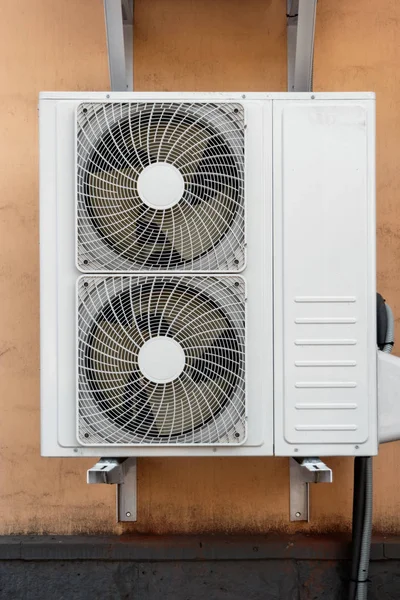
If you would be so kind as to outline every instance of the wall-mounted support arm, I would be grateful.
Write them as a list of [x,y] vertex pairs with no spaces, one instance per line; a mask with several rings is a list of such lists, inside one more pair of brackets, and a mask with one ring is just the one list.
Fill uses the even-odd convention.
[[311,91],[313,83],[314,36],[315,32],[316,10],[317,0],[287,0],[287,60],[288,82],[288,91],[293,92]]
[[131,522],[137,520],[137,467],[136,458],[119,459],[113,458],[101,458],[92,468],[87,471],[87,484],[103,483],[116,485],[116,498],[117,522]]
[[332,470],[328,467],[318,458],[300,458],[298,459],[290,458],[290,521],[309,521],[309,483],[332,483]]
[[109,67],[111,91],[133,91],[133,0],[104,0],[104,5],[106,29]]

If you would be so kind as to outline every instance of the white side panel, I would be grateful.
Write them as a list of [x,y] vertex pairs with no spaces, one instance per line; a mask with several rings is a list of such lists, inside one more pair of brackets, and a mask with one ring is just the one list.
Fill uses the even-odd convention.
[[375,295],[375,129],[373,100],[317,100],[311,101],[274,101],[274,179],[275,259],[275,453],[281,455],[371,455],[377,452]]
[[75,141],[75,119],[74,110],[70,102],[58,102],[57,107],[57,188],[57,245],[58,267],[57,271],[58,307],[58,353],[59,357],[58,372],[58,439],[61,446],[78,446],[76,435],[76,376],[75,323],[75,288],[77,279],[80,274],[75,265],[75,159],[74,155]]
[[[42,280],[41,295],[42,317],[41,327],[42,399],[42,454],[46,456],[195,456],[272,455],[273,449],[272,289],[272,102],[244,102],[246,115],[246,184],[248,255],[248,266],[242,274],[246,278],[248,293],[248,329],[247,334],[248,437],[245,445],[232,448],[227,447],[155,448],[131,447],[118,448],[82,447],[78,445],[75,432],[76,412],[75,329],[75,286],[79,273],[75,266],[75,251],[74,134],[74,111],[83,94],[62,98],[61,94],[55,99],[42,99],[40,105],[41,155],[41,261]],[[194,100],[226,101],[230,99],[224,95],[192,95]],[[136,95],[124,95],[124,99],[136,101]]]
[[247,318],[248,322],[247,347],[248,432],[248,444],[261,444],[259,453],[263,455],[273,455],[273,320],[272,301],[273,297],[272,252],[272,102],[264,102],[262,111],[258,102],[246,109],[246,186],[247,218],[247,266],[243,274],[247,282],[248,295]]

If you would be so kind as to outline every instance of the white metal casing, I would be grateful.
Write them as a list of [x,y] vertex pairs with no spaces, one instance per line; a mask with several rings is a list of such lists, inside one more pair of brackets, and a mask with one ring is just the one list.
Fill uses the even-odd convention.
[[[162,93],[49,93],[40,95],[41,325],[41,432],[43,456],[164,456],[347,455],[371,455],[377,452],[375,317],[375,283],[374,94]],[[75,265],[75,109],[80,102],[169,101],[182,102],[241,102],[245,110],[246,131],[245,170],[247,262],[243,273],[247,288],[247,394],[248,440],[241,446],[151,447],[81,447],[76,438],[75,286],[80,274]],[[303,343],[315,339],[326,342]]]

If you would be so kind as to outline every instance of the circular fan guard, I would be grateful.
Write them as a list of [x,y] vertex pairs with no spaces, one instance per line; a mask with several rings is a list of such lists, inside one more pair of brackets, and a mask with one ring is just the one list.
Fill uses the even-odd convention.
[[[78,211],[78,264],[84,270],[149,270],[186,269],[203,271],[239,269],[244,265],[244,139],[243,106],[234,104],[147,104],[81,104],[78,110],[77,173]],[[137,184],[141,173],[148,167],[158,163],[169,164],[179,170],[185,183],[181,201],[169,208],[160,211],[145,204],[140,197]]]
[[[244,376],[245,337],[244,328],[244,281],[237,277],[140,277],[126,277],[102,279],[87,277],[88,287],[81,287],[79,307],[79,437],[82,444],[217,444],[242,443],[245,438],[245,399]],[[140,370],[138,360],[139,351],[147,341],[164,335],[176,341],[185,353],[185,365],[179,377],[166,383],[156,383],[146,378]]]

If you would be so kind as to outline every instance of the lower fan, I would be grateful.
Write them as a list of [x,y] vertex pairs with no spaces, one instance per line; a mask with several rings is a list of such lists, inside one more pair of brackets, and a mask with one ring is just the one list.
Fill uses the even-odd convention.
[[246,439],[245,367],[245,284],[243,278],[236,276],[178,276],[100,277],[81,277],[78,286],[78,396],[79,440],[83,445],[188,444],[242,444]]

